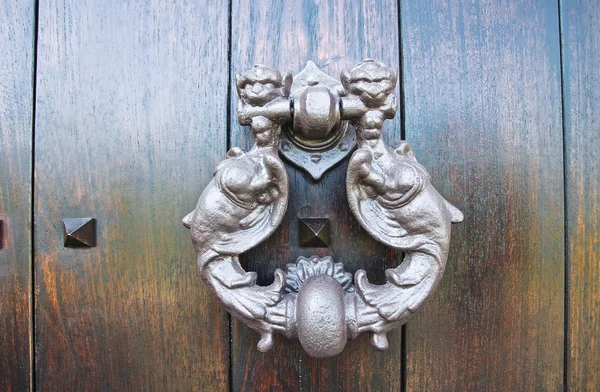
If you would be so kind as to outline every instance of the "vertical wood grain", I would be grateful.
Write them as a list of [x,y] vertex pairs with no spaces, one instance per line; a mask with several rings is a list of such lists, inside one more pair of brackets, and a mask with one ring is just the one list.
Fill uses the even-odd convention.
[[406,136],[442,194],[464,211],[466,221],[453,227],[453,238],[446,274],[437,292],[417,317],[407,324],[407,391],[505,391],[562,390],[563,373],[564,277],[564,223],[560,69],[558,4],[553,1],[489,1],[439,0],[431,1],[401,0]]
[[571,391],[589,391],[600,390],[600,72],[599,68],[600,50],[600,3],[594,0],[562,0],[561,5],[564,108],[565,146],[567,266],[567,388]]
[[[310,59],[324,71],[338,80],[341,69],[350,68],[365,58],[370,57],[378,59],[397,69],[399,65],[398,12],[396,1],[309,1],[269,0],[251,1],[234,0],[232,4],[232,71],[242,73],[258,62],[278,69],[282,72],[299,72]],[[269,239],[247,254],[245,260],[247,268],[258,272],[259,283],[266,284],[272,282],[274,270],[296,260],[299,255],[331,254],[336,262],[343,262],[349,272],[364,267],[372,279],[381,281],[386,264],[395,266],[399,261],[399,255],[378,243],[360,228],[348,209],[345,191],[346,161],[325,175],[321,181],[315,183],[305,174],[287,163],[290,182],[290,199],[287,213],[281,226]],[[234,391],[282,391],[399,390],[401,382],[401,335],[399,330],[389,334],[390,347],[387,352],[381,353],[372,348],[367,335],[348,343],[344,351],[336,358],[325,360],[313,360],[305,354],[299,343],[282,338],[277,339],[273,351],[262,354],[255,348],[259,336],[241,323],[235,321],[233,330],[232,373],[232,387]],[[332,244],[328,249],[302,248],[298,245],[298,216],[326,217],[330,218]],[[232,98],[231,146],[251,147],[252,137],[249,129],[239,126],[237,121],[235,97]],[[400,117],[386,124],[384,131],[387,141],[400,139]]]
[[[35,247],[36,315],[35,338],[37,389],[50,391],[101,390],[195,390],[218,391],[228,389],[228,318],[196,274],[196,261],[188,233],[179,220],[194,207],[198,196],[211,177],[212,169],[225,153],[228,82],[228,3],[219,0],[170,2],[156,1],[51,1],[40,1],[36,125],[35,203]],[[98,246],[90,249],[66,249],[62,243],[62,219],[66,217],[95,217],[98,225]]]
[[0,188],[0,218],[3,232],[0,245],[0,391],[25,391],[30,389],[31,293],[31,174],[33,97],[34,37],[35,10],[34,1],[4,1],[0,7]]

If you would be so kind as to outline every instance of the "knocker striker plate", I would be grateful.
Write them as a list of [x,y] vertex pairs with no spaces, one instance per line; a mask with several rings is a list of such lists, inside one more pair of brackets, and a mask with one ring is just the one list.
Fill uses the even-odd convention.
[[[383,122],[396,115],[396,101],[392,92],[396,83],[396,73],[378,61],[368,59],[340,75],[341,87],[331,78],[320,75],[311,62],[297,77],[297,84],[290,74],[283,76],[276,70],[260,65],[237,77],[236,83],[239,99],[238,118],[241,125],[249,125],[255,137],[255,144],[248,153],[234,147],[217,167],[212,180],[201,194],[196,208],[183,219],[184,225],[190,229],[201,277],[231,313],[262,335],[257,347],[261,351],[272,349],[274,333],[298,339],[307,353],[314,357],[332,357],[342,352],[348,338],[356,338],[361,332],[371,332],[371,343],[380,351],[388,348],[386,332],[403,324],[417,311],[436,288],[445,269],[450,239],[450,225],[463,219],[462,213],[436,191],[425,168],[418,163],[410,146],[402,140],[396,148],[387,147],[382,139]],[[256,273],[244,271],[237,256],[257,245],[271,235],[281,222],[287,207],[289,188],[287,173],[277,151],[290,155],[280,144],[286,142],[308,152],[309,145],[343,140],[349,132],[338,136],[344,120],[352,124],[357,148],[350,157],[346,181],[347,199],[353,215],[364,229],[378,241],[404,252],[406,256],[398,267],[386,270],[387,283],[380,285],[370,284],[363,269],[353,275],[329,257],[300,257],[284,271],[277,269],[271,286],[256,285]],[[282,137],[283,126],[293,127],[289,134]],[[303,139],[290,141],[289,136]]]

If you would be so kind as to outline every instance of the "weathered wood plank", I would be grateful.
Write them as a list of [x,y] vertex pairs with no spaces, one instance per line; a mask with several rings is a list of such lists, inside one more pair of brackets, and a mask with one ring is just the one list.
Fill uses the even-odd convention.
[[[37,386],[39,390],[228,390],[228,319],[196,274],[195,255],[181,218],[194,207],[201,189],[209,182],[214,165],[225,155],[228,82],[228,5],[225,1],[175,2],[149,1],[67,1],[40,1],[36,127],[35,218],[36,327],[35,336]],[[98,247],[90,249],[66,249],[62,243],[62,218],[90,216],[98,220]]]
[[437,0],[433,1],[403,0],[401,4],[406,134],[421,162],[430,170],[435,187],[465,213],[465,222],[455,226],[446,275],[433,299],[407,327],[407,391],[561,390],[563,378],[564,269],[562,136],[558,7],[555,1],[489,1]]
[[[256,63],[262,63],[276,68],[283,72],[299,72],[310,59],[330,75],[338,79],[341,69],[352,67],[364,58],[371,57],[382,60],[392,67],[399,67],[398,22],[397,1],[310,1],[306,2],[270,0],[252,1],[235,0],[232,4],[232,71],[242,73]],[[374,240],[360,228],[348,209],[345,191],[346,162],[325,175],[321,181],[316,183],[302,172],[288,165],[288,174],[290,178],[290,200],[287,214],[280,228],[266,242],[247,254],[247,268],[258,272],[260,284],[271,283],[274,270],[296,260],[299,255],[331,254],[336,261],[344,262],[350,272],[362,267],[367,269],[372,279],[382,278],[386,264],[397,264],[399,256]],[[257,351],[258,335],[237,321],[233,329],[232,374],[233,390],[337,391],[342,390],[399,390],[401,381],[400,330],[389,334],[390,348],[386,353],[376,352],[369,344],[368,335],[349,342],[341,356],[327,360],[314,360],[307,356],[297,342],[291,342],[284,338],[278,339],[272,352],[264,354]],[[329,217],[331,224],[332,244],[329,249],[300,248],[298,244],[298,216]],[[238,126],[236,115],[235,96],[232,101],[231,132],[231,146],[251,147],[252,139],[249,130]],[[387,140],[398,140],[400,136],[400,115],[386,127]]]
[[600,116],[600,72],[598,66],[600,55],[600,3],[594,0],[566,0],[561,2],[563,77],[564,96],[566,203],[567,268],[567,389],[573,391],[587,391],[600,390]]
[[0,295],[0,391],[25,391],[30,389],[31,335],[31,197],[33,88],[35,3],[31,1],[8,0],[3,2],[0,8],[0,112],[0,223]]

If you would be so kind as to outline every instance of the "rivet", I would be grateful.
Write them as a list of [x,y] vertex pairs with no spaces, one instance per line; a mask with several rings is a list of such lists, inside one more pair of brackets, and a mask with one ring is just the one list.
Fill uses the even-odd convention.
[[289,142],[287,141],[282,141],[280,145],[284,152],[285,151],[289,151],[291,148],[291,146]]
[[322,158],[321,154],[314,154],[310,156],[310,160],[314,163],[318,163]]
[[66,218],[63,220],[64,238],[64,246],[70,248],[87,248],[96,246],[96,220],[93,218]]
[[330,229],[329,220],[326,218],[299,218],[299,241],[301,247],[329,247],[329,233]]

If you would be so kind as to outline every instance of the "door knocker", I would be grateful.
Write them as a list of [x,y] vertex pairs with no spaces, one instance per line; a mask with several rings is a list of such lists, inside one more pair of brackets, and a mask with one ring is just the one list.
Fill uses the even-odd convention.
[[[382,140],[383,122],[396,116],[396,101],[393,92],[396,82],[395,72],[378,61],[367,58],[349,72],[341,72],[341,83],[326,75],[310,62],[296,78],[259,64],[235,80],[239,97],[238,118],[241,125],[249,125],[256,142],[248,153],[232,147],[216,168],[212,180],[202,193],[195,210],[183,218],[184,225],[190,229],[201,277],[231,313],[260,334],[259,351],[272,349],[274,333],[298,339],[307,353],[314,357],[331,357],[342,352],[348,338],[354,338],[363,332],[371,332],[371,343],[380,351],[388,348],[386,332],[405,323],[422,305],[438,285],[445,268],[450,240],[451,222],[461,222],[463,214],[436,191],[425,168],[418,163],[408,143],[402,140],[396,148],[387,147]],[[278,152],[317,179],[330,167],[350,153],[356,145],[348,164],[346,183],[348,205],[361,226],[378,241],[406,253],[398,268],[386,270],[387,283],[380,285],[370,284],[364,270],[357,271],[353,277],[329,257],[299,257],[295,264],[288,264],[286,272],[276,269],[273,283],[268,286],[256,285],[256,272],[247,272],[241,267],[238,257],[270,236],[282,221],[288,202],[289,186],[286,171]],[[348,122],[353,126],[356,135],[350,135]]]

